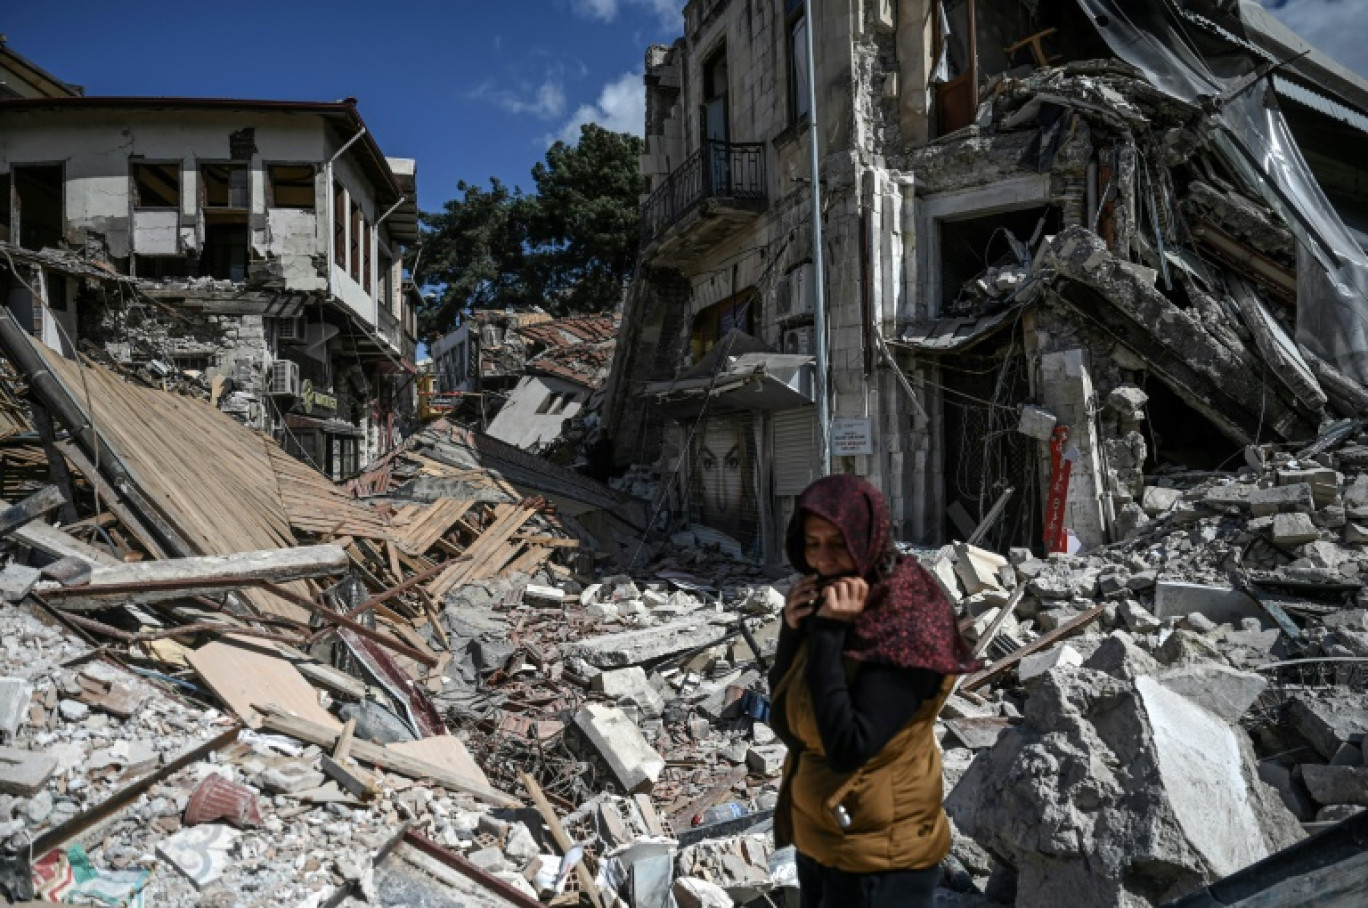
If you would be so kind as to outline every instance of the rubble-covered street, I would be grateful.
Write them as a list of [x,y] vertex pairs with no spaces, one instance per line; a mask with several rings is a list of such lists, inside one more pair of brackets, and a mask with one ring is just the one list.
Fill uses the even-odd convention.
[[[975,659],[915,730],[934,729],[953,844],[927,860],[946,908],[1368,905],[1368,170],[1368,83],[1253,4],[1198,0],[993,0],[775,3],[689,0],[629,80],[644,96],[644,139],[589,124],[533,167],[538,193],[469,185],[440,212],[419,211],[416,161],[385,155],[353,98],[322,102],[86,95],[0,43],[0,868],[0,900],[114,906],[549,906],[583,908],[795,908],[804,903],[779,787],[798,765],[772,725],[770,680],[793,574],[786,533],[805,487],[828,472],[861,475],[886,496],[896,548],[934,576]],[[597,261],[574,263],[583,241],[553,233],[557,216],[604,241]],[[626,218],[591,188],[625,185]],[[826,806],[845,837],[844,787]]]

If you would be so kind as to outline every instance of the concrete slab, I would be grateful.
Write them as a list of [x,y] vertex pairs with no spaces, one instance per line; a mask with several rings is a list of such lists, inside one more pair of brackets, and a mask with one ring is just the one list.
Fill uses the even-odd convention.
[[1368,731],[1368,702],[1362,696],[1352,696],[1295,699],[1290,706],[1288,715],[1295,728],[1309,741],[1326,760],[1333,759],[1342,744],[1360,742]]
[[1044,674],[1054,668],[1069,666],[1081,666],[1084,660],[1081,654],[1069,644],[1065,643],[1046,650],[1026,656],[1019,661],[1017,669],[1019,680],[1024,682]]
[[28,713],[33,687],[28,680],[17,678],[0,678],[0,734],[3,734],[5,740],[11,740]]
[[1292,546],[1315,542],[1319,537],[1319,532],[1309,516],[1303,513],[1280,513],[1273,516],[1271,533],[1273,543],[1283,546]]
[[15,602],[22,600],[33,588],[41,577],[41,573],[39,569],[11,562],[0,571],[0,597],[6,601]]
[[1288,485],[1271,487],[1266,489],[1257,489],[1250,494],[1248,500],[1252,515],[1256,517],[1281,513],[1309,513],[1315,510],[1314,496],[1311,487],[1308,483],[1296,483]]
[[701,648],[723,637],[726,630],[710,623],[707,617],[691,616],[678,621],[584,639],[564,648],[563,655],[567,658],[581,657],[592,666],[605,669],[639,664],[690,650]]
[[1250,596],[1231,587],[1162,580],[1157,582],[1153,611],[1156,619],[1184,618],[1195,611],[1218,623],[1229,623],[1238,627],[1241,619],[1248,617],[1263,618],[1263,611]]
[[665,767],[665,761],[646,741],[640,730],[621,709],[590,703],[575,716],[574,724],[589,744],[603,758],[625,793],[649,792]]
[[1214,664],[1192,664],[1167,671],[1159,676],[1160,683],[1166,688],[1187,698],[1232,724],[1238,722],[1268,686],[1268,680],[1260,675]]
[[1368,768],[1358,767],[1311,764],[1304,764],[1300,767],[1303,779],[1312,797],[1322,805],[1345,804],[1368,806]]
[[604,671],[593,678],[592,687],[620,705],[635,706],[646,718],[658,718],[664,711],[664,701],[660,694],[650,682],[642,666],[631,666],[626,668]]
[[1220,876],[1228,875],[1266,856],[1269,850],[1259,833],[1261,823],[1251,802],[1249,788],[1242,771],[1244,755],[1236,738],[1236,729],[1148,676],[1135,679],[1135,686],[1151,724],[1161,780],[1167,800],[1187,838]]

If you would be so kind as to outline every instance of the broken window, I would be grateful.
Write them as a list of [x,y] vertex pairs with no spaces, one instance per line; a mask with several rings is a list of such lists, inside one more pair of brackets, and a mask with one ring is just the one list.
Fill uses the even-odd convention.
[[61,246],[64,222],[63,205],[63,165],[16,166],[12,172],[14,207],[13,214],[21,247],[33,250]]
[[809,62],[807,52],[806,19],[802,0],[788,0],[789,65],[790,111],[794,122],[806,119],[809,114],[808,75]]
[[546,415],[550,414],[560,395],[552,391],[546,395],[540,403],[536,412],[539,415]]
[[180,162],[153,163],[149,162],[132,162],[131,169],[135,208],[145,209],[152,208],[178,208],[180,203]]
[[353,280],[359,281],[362,268],[362,247],[361,242],[363,221],[360,206],[353,200],[351,206],[350,240],[349,249],[349,272]]
[[347,199],[345,189],[340,185],[334,185],[333,190],[333,253],[337,267],[345,270],[347,249],[346,240],[347,216]]
[[1025,280],[1030,253],[1040,238],[1062,229],[1062,219],[1057,207],[1041,206],[956,220],[939,221],[940,271],[940,312],[949,315],[973,313],[992,301],[1004,299]]
[[742,292],[703,310],[695,317],[691,333],[691,350],[696,363],[733,329],[753,335],[755,318],[753,302],[757,299],[754,288],[748,288]]
[[310,164],[275,164],[267,166],[269,199],[268,203],[269,207],[311,210],[315,209],[315,167]]
[[0,242],[12,242],[11,235],[11,179],[9,173],[2,173],[0,177]]
[[249,241],[248,226],[246,222],[235,223],[231,222],[206,222],[204,246],[201,257],[201,271],[209,276],[240,283],[246,281]]
[[201,164],[202,205],[207,208],[245,209],[249,208],[248,177],[248,165],[236,163]]
[[159,256],[137,255],[134,264],[137,278],[159,281],[196,276],[192,267],[193,259],[182,256]]

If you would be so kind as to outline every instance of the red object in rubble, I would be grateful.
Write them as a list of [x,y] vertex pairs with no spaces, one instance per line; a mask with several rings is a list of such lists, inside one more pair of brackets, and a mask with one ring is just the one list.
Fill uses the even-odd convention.
[[260,827],[263,823],[256,797],[252,790],[215,773],[207,776],[192,795],[185,811],[184,824],[190,826],[223,820],[239,828]]
[[1067,552],[1067,531],[1064,524],[1068,488],[1072,462],[1064,456],[1069,437],[1068,426],[1058,426],[1054,430],[1050,445],[1051,468],[1050,483],[1047,498],[1043,540],[1047,552]]

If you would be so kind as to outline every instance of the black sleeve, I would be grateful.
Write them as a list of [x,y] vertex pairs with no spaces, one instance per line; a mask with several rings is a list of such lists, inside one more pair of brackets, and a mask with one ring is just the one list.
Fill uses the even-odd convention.
[[852,772],[880,751],[916,713],[925,701],[933,697],[943,681],[943,675],[926,669],[871,665],[862,666],[852,685],[848,685],[841,657],[847,626],[835,620],[813,618],[809,623],[810,650],[807,677],[813,700],[816,720],[828,764],[838,772]]
[[805,632],[801,627],[797,630],[790,628],[781,614],[780,619],[780,630],[776,646],[774,661],[768,673],[769,688],[771,695],[791,666]]

